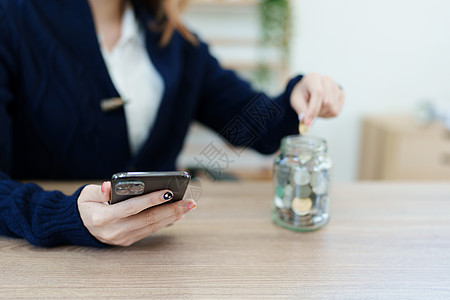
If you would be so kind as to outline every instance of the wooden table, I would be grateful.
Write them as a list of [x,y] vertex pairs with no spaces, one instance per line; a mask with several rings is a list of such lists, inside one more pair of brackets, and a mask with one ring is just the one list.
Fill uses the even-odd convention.
[[[272,186],[271,182],[203,183],[201,198],[198,202],[198,208],[178,223],[128,248],[117,247],[104,250],[70,246],[47,249],[33,247],[21,240],[0,237],[0,297],[9,298],[168,298],[289,298],[360,299],[374,298],[397,299],[401,298],[450,299],[450,183],[388,183],[362,182],[351,184],[334,184],[331,196],[331,219],[328,225],[318,231],[307,233],[295,233],[274,225],[269,217]],[[73,191],[78,184],[57,185],[67,192]]]

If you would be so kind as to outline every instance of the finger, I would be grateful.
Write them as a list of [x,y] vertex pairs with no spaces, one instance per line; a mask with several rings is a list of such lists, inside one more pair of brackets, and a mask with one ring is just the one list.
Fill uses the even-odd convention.
[[[79,200],[81,202],[86,202],[84,203],[90,202],[107,203],[110,199],[110,183],[105,181],[102,185],[102,186],[90,184],[90,185],[85,186],[80,195]],[[80,196],[83,195],[87,195],[83,197]],[[109,191],[108,188],[108,183],[109,185]],[[104,192],[101,191],[103,190]]]
[[173,193],[169,190],[162,190],[131,198],[121,202],[115,204],[110,206],[111,215],[115,218],[125,218],[129,216],[137,214],[142,211],[150,207],[152,207],[170,200],[173,198]]
[[118,241],[114,243],[114,245],[121,246],[129,246],[143,239],[175,222],[175,217],[171,216],[163,220],[158,223],[153,224],[146,227],[140,228],[126,234],[121,237]]
[[[306,90],[306,89],[302,88],[300,81],[295,86],[291,95],[291,99],[290,100],[292,108],[295,110],[298,115],[304,116],[307,110],[308,105],[307,102],[309,95]],[[300,117],[299,118],[300,121]]]
[[170,203],[149,209],[143,211],[138,214],[131,216],[122,220],[121,227],[126,231],[130,232],[144,227],[150,226],[168,218],[172,216],[174,221],[196,207],[196,204],[194,200],[189,200],[181,200],[174,203]]
[[111,182],[109,181],[104,181],[101,186],[101,192],[104,193],[110,193],[111,191]]
[[[182,219],[186,214],[182,214],[181,216],[171,215],[154,223],[148,225],[131,231],[124,231],[117,237],[113,243],[114,245],[128,246],[156,232],[165,227],[167,227]],[[186,200],[193,205],[191,209],[195,209],[196,205],[193,200]],[[178,205],[184,207],[186,203]],[[179,201],[183,202],[184,200]]]
[[167,218],[160,221],[159,223],[140,228],[134,231],[129,234],[129,237],[131,237],[131,240],[129,240],[125,243],[125,247],[132,244],[147,237],[156,232],[172,224],[176,221],[177,221],[175,217],[171,216]]
[[310,125],[314,119],[314,118],[318,116],[321,106],[322,106],[323,98],[324,91],[322,86],[313,89],[310,93],[311,96],[309,102],[308,109],[305,115],[305,121],[304,121],[306,125]]
[[109,202],[111,199],[111,182],[109,181],[104,181],[101,186],[100,189],[101,195],[102,199],[107,201],[101,201],[104,202]]
[[332,114],[329,108],[324,106],[322,106],[322,108],[320,112],[319,117],[323,118],[327,118],[331,116]]
[[183,219],[185,215],[186,214],[182,215],[176,219],[172,224],[171,222],[168,226],[167,224],[167,228],[169,226],[171,226],[176,222],[182,219],[182,217]]
[[306,76],[307,81],[305,81],[305,89],[307,90],[308,98],[310,99],[307,99],[308,107],[305,114],[304,123],[310,126],[313,120],[318,114],[320,110],[322,104],[324,91],[320,75],[316,73],[311,73]]
[[333,94],[330,102],[328,106],[326,111],[324,113],[324,117],[330,118],[331,117],[336,117],[341,111],[343,107],[345,100],[345,95],[344,93],[335,82],[330,79],[330,83],[332,84],[333,92]]
[[333,113],[336,109],[337,104],[339,95],[339,89],[338,87],[331,78],[324,76],[322,79],[322,85],[324,89],[324,94],[323,99],[322,106],[318,114],[319,117],[326,117],[330,115],[333,115]]

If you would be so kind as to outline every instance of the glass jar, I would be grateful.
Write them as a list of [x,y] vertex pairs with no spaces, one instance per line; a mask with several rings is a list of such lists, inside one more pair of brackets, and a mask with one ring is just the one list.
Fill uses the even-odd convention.
[[329,197],[328,195],[332,162],[327,156],[327,142],[323,139],[314,137],[295,135],[284,137],[281,144],[281,154],[274,159],[274,169],[273,178],[275,186],[275,193],[272,208],[271,216],[273,221],[280,226],[296,231],[309,231],[318,229],[324,226],[329,220],[329,212],[328,207]]

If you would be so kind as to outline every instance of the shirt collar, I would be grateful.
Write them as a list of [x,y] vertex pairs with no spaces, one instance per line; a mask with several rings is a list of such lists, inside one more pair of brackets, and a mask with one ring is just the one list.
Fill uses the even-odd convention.
[[143,42],[142,35],[138,21],[131,6],[132,5],[127,5],[126,9],[123,16],[122,21],[121,36],[118,42],[118,44],[126,43],[131,41],[142,42]]

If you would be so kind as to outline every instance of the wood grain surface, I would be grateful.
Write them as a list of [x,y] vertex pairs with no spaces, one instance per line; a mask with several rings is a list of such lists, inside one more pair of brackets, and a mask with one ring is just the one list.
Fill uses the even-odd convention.
[[[0,237],[0,297],[5,299],[20,298],[102,298],[106,299],[125,298],[168,298],[215,299],[219,298],[326,299],[450,299],[450,183],[419,183],[361,182],[349,184],[334,184],[331,194],[331,219],[328,225],[318,231],[307,233],[292,232],[272,224],[269,215],[273,188],[270,182],[212,183],[202,182],[201,197],[198,201],[198,207],[178,223],[128,248],[97,249],[69,246],[48,249],[33,247],[23,240]],[[70,194],[80,183],[43,183],[48,189],[61,189]]]

